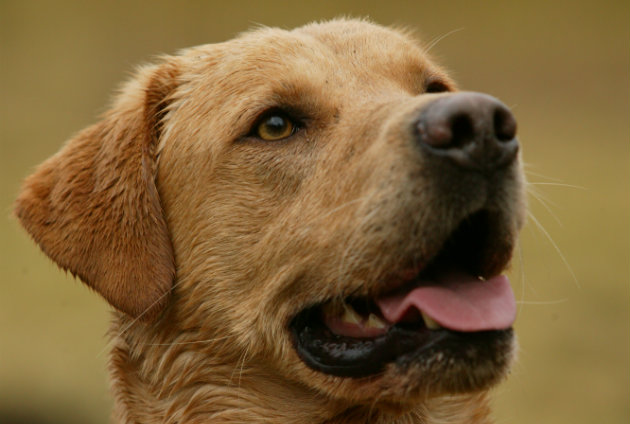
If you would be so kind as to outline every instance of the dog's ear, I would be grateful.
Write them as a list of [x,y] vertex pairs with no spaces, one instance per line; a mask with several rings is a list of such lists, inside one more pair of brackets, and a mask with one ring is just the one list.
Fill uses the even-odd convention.
[[61,267],[69,271],[99,293],[114,307],[134,317],[149,321],[155,318],[166,304],[175,274],[173,250],[155,182],[156,174],[156,149],[163,117],[170,97],[177,84],[177,67],[174,60],[141,69],[133,80],[125,85],[111,108],[99,123],[85,129],[67,143],[58,153],[40,165],[32,175],[26,179],[15,205],[15,214],[43,251]]

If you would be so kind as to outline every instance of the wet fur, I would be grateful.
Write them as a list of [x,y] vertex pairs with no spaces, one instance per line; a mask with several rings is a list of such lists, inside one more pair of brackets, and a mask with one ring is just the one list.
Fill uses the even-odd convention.
[[[354,294],[371,295],[382,293],[393,270],[403,269],[410,261],[426,261],[462,217],[491,195],[468,189],[451,189],[460,177],[432,178],[432,164],[410,153],[408,123],[427,102],[443,94],[421,95],[429,79],[440,79],[450,91],[455,84],[408,35],[361,21],[338,20],[287,31],[263,28],[224,43],[192,48],[138,70],[100,122],[82,131],[27,179],[16,203],[16,215],[43,250],[63,268],[78,276],[117,309],[110,332],[113,347],[109,366],[115,402],[114,419],[120,423],[268,422],[273,423],[489,423],[485,388],[460,394],[457,381],[437,378],[438,371],[416,368],[404,373],[392,368],[371,379],[344,379],[325,375],[307,368],[295,354],[286,322],[305,306]],[[294,108],[305,120],[304,129],[289,140],[267,143],[247,136],[254,121],[268,107]],[[507,171],[493,206],[505,221],[502,236],[509,251],[522,221],[521,169]],[[493,383],[502,379],[506,370],[489,369]]]

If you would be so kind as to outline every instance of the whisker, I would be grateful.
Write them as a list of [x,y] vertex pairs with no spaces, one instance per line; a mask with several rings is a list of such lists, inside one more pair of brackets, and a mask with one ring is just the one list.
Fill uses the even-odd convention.
[[554,186],[571,188],[583,190],[588,190],[588,188],[586,187],[568,184],[561,183],[545,182],[535,182],[537,183],[532,182],[528,182],[529,185],[537,185]]
[[525,300],[518,301],[515,303],[522,305],[551,305],[564,303],[568,301],[570,299],[566,298],[561,299],[548,301],[523,301]]
[[[240,357],[235,368],[234,368],[230,377],[230,385],[232,385],[235,374],[238,371],[239,374],[237,386],[239,388],[241,387],[241,383],[242,375],[245,363],[246,363],[248,352],[249,354],[249,347],[247,347]],[[238,397],[240,397],[240,393],[239,392]]]
[[96,356],[98,358],[107,350],[110,348],[114,340],[120,337],[125,333],[137,322],[155,305],[161,301],[165,297],[171,294],[171,292],[180,282],[175,283],[171,289],[163,294],[150,305],[140,314],[136,317],[127,325],[123,327],[123,329],[118,332],[116,336],[111,338]]
[[192,341],[184,342],[160,343],[154,343],[146,344],[146,346],[173,346],[191,344],[204,343],[208,343],[216,341],[223,340],[230,338],[230,336],[226,336],[224,337],[220,337],[209,339]]
[[454,29],[440,36],[433,38],[425,48],[425,51],[428,52],[440,42],[447,37],[453,34],[461,31],[465,29],[466,28],[462,27],[460,28]]
[[562,180],[539,173],[526,169],[528,168],[536,166],[535,165],[528,163],[524,163],[525,172],[529,177],[529,175],[537,177],[546,179],[552,181],[558,182],[562,182]]
[[551,200],[538,189],[538,187],[535,187],[528,183],[527,187],[526,188],[529,194],[530,193],[536,195],[539,199],[543,200],[549,205],[553,205],[551,206],[557,207],[558,205],[557,203]]
[[551,209],[548,204],[549,201],[545,199],[543,195],[538,192],[533,188],[528,188],[528,191],[530,195],[540,203],[543,207],[552,217],[558,224],[561,228],[563,225],[561,221],[557,216]]
[[369,196],[366,196],[368,195],[353,199],[349,201],[345,202],[338,206],[328,211],[327,211],[316,218],[314,222],[316,222],[329,216],[355,203],[360,202],[368,198]]
[[538,228],[545,236],[554,248],[564,263],[572,277],[577,287],[582,288],[572,268],[558,246],[550,235],[544,227],[530,211],[528,211],[528,215],[532,220]]

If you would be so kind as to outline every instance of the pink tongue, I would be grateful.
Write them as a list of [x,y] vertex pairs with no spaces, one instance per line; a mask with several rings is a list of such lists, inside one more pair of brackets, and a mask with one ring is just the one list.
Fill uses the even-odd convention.
[[446,276],[440,277],[436,282],[421,282],[419,286],[406,293],[401,293],[375,300],[383,315],[389,322],[396,323],[402,319],[410,308],[416,308],[422,311],[442,326],[455,331],[468,332],[506,329],[512,326],[515,319],[516,311],[515,299],[508,278],[502,275],[483,281],[469,275],[461,273],[452,273]]

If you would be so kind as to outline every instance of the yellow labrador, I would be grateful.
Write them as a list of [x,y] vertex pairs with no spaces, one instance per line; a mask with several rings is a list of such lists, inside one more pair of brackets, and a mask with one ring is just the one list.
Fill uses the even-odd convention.
[[452,81],[408,35],[361,20],[336,20],[287,31],[265,27],[224,43],[194,47],[143,68],[127,83],[101,121],[78,134],[26,180],[16,203],[16,215],[44,252],[103,296],[117,310],[111,332],[113,343],[110,366],[115,403],[114,419],[120,423],[489,423],[486,391],[505,377],[513,357],[514,298],[505,271],[525,211],[515,118],[503,104],[489,95],[457,91]]

